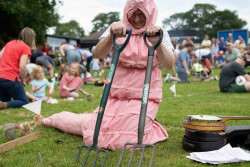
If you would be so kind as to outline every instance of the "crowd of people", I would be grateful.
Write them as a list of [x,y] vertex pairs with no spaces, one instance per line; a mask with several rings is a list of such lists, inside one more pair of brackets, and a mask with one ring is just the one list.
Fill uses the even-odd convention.
[[[47,43],[42,47],[37,48],[35,42],[35,31],[27,27],[21,31],[17,40],[13,40],[2,46],[0,54],[0,109],[21,107],[31,101],[41,100],[46,101],[53,97],[54,88],[54,84],[59,82],[59,96],[62,98],[66,98],[70,97],[77,98],[79,97],[79,92],[86,96],[89,102],[93,96],[93,95],[87,92],[82,89],[83,85],[87,83],[87,73],[90,72],[90,63],[92,62],[93,56],[92,52],[80,48],[69,42],[62,43],[57,53],[49,47]],[[102,65],[99,61],[95,64],[94,72],[98,71],[101,76],[103,72]],[[25,92],[23,87],[30,83],[31,87],[31,92]],[[46,97],[46,86],[50,90]],[[55,73],[55,69],[57,66],[59,70],[59,73]],[[46,71],[49,76],[48,80],[45,76]]]
[[[18,39],[8,42],[0,52],[0,109],[4,109],[14,107],[19,107],[28,103],[28,99],[33,101],[50,98],[53,94],[53,90],[49,83],[51,81],[60,81],[59,88],[59,94],[61,98],[70,97],[78,98],[80,92],[89,97],[91,95],[83,90],[82,85],[87,81],[87,72],[90,72],[90,66],[93,61],[93,70],[95,75],[102,73],[101,60],[109,54],[112,49],[112,36],[117,35],[116,43],[120,43],[124,42],[126,34],[126,28],[132,29],[132,35],[126,47],[121,53],[114,77],[100,131],[98,145],[103,148],[107,148],[113,150],[121,149],[126,142],[137,143],[138,122],[140,113],[142,94],[148,55],[148,50],[143,40],[142,33],[146,31],[148,41],[152,44],[156,44],[159,38],[155,35],[161,28],[155,25],[158,12],[156,5],[153,0],[128,0],[124,9],[123,19],[119,22],[112,23],[105,33],[100,37],[100,41],[95,48],[92,53],[75,46],[69,42],[64,43],[59,47],[60,57],[53,57],[54,53],[48,49],[47,45],[40,51],[36,51],[35,38],[35,32],[30,28],[24,28],[20,33]],[[173,76],[167,75],[165,81],[189,82],[189,76],[201,77],[202,80],[207,81],[213,79],[218,80],[218,76],[213,76],[213,69],[218,67],[222,68],[220,79],[220,90],[223,92],[237,92],[250,91],[250,79],[243,66],[249,65],[250,53],[250,47],[247,51],[243,39],[239,36],[238,40],[234,41],[231,34],[226,41],[221,37],[220,42],[214,37],[211,42],[208,35],[206,35],[199,49],[188,36],[178,47],[178,39],[171,39],[167,31],[163,28],[163,38],[162,42],[156,50],[153,62],[150,89],[147,103],[148,107],[146,118],[144,137],[143,142],[152,144],[157,142],[166,140],[168,136],[167,132],[161,124],[155,120],[162,97],[162,85],[160,65],[167,69],[173,69]],[[94,130],[99,109],[99,107],[92,113],[77,114],[69,112],[63,112],[55,114],[47,118],[43,118],[41,124],[48,127],[55,127],[65,132],[77,135],[82,135],[85,144],[91,145],[93,140]],[[235,79],[240,75],[246,78],[246,82],[242,86],[237,85]],[[55,60],[60,68],[60,75],[54,75],[54,64]],[[24,87],[27,83],[31,83],[32,87],[31,93],[25,92]],[[46,80],[44,70],[48,70],[50,78]],[[45,89],[47,85],[49,89],[49,94],[47,98],[45,95]],[[107,58],[109,63],[110,65],[110,57]],[[31,64],[26,64],[30,60]]]
[[169,82],[173,81],[178,82],[189,82],[189,76],[194,76],[195,78],[199,78],[204,81],[215,80],[219,80],[218,76],[213,74],[213,68],[222,68],[227,64],[235,61],[239,57],[248,54],[247,47],[246,43],[240,35],[239,35],[237,40],[234,41],[230,32],[228,37],[225,42],[224,37],[220,38],[219,42],[217,38],[213,38],[210,40],[208,35],[205,36],[201,44],[195,45],[193,41],[188,37],[185,38],[182,43],[178,44],[178,39],[174,38],[172,40],[173,46],[174,44],[175,52],[176,62],[171,74],[166,75],[166,70],[165,73],[165,82]]

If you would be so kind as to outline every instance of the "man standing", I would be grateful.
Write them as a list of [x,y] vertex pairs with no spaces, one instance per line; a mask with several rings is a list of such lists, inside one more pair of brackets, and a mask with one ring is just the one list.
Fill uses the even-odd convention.
[[220,79],[219,84],[221,93],[222,92],[238,92],[236,93],[243,92],[250,92],[250,77],[246,72],[244,68],[244,67],[249,65],[250,63],[250,52],[246,52],[245,55],[237,57],[236,60],[225,65],[222,70],[220,75]]
[[210,51],[211,43],[212,45],[211,40],[209,40],[209,36],[207,35],[205,35],[205,37],[201,44],[202,48],[206,49]]

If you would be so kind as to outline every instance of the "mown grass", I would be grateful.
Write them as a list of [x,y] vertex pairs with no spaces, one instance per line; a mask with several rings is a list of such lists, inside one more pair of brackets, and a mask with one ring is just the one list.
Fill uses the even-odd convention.
[[[218,81],[212,81],[208,82],[196,81],[192,81],[189,83],[180,83],[176,84],[177,95],[175,98],[169,89],[173,83],[163,83],[163,98],[159,108],[157,119],[167,130],[169,137],[167,141],[161,142],[156,144],[156,151],[153,166],[158,167],[162,167],[175,166],[179,167],[202,166],[210,166],[208,165],[195,162],[190,160],[185,157],[188,153],[182,149],[182,137],[184,134],[184,130],[182,123],[185,119],[187,115],[205,114],[212,115],[249,116],[249,94],[228,94],[219,92]],[[81,166],[82,163],[75,163],[77,151],[77,146],[82,145],[82,137],[66,134],[56,129],[43,127],[33,129],[34,132],[38,130],[48,133],[42,134],[39,139],[6,152],[0,154],[0,167],[13,167],[11,166],[30,167],[55,166],[60,167]],[[46,117],[62,111],[70,111],[76,113],[91,112],[99,105],[102,92],[102,87],[96,87],[92,85],[85,85],[84,88],[87,92],[94,94],[94,98],[91,102],[87,102],[86,97],[80,95],[81,101],[65,101],[59,98],[57,86],[55,86],[55,92],[52,97],[59,99],[59,104],[52,104],[42,103],[42,115]],[[22,108],[18,109],[8,109],[0,111],[0,125],[11,122],[20,123],[26,121],[32,121],[34,114]],[[120,157],[121,151],[109,151],[109,155],[105,166],[116,166]],[[250,121],[228,121],[226,125],[245,125],[250,124]],[[221,166],[250,166],[250,162],[220,165]],[[7,142],[4,136],[3,129],[0,129],[0,144]],[[39,162],[38,151],[42,154],[43,163]],[[146,157],[150,157],[150,150],[147,150]],[[125,161],[129,159],[129,154],[125,154]],[[219,75],[220,70],[216,69],[214,73]],[[93,161],[94,155],[91,155],[89,161]],[[30,87],[26,87],[25,90],[30,90]],[[81,154],[81,162],[84,156]],[[136,153],[137,158],[140,155]],[[91,166],[90,163],[86,166]]]

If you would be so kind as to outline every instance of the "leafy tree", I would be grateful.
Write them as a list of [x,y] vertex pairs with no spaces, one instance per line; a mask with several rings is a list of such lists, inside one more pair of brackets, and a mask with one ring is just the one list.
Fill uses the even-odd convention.
[[44,42],[46,31],[49,27],[55,26],[58,22],[59,16],[55,11],[54,7],[58,4],[62,3],[58,0],[5,0],[0,0],[0,18],[1,22],[0,31],[0,38],[6,42],[17,37],[21,29],[25,27],[29,27],[35,30],[37,42],[42,45]]
[[179,30],[190,29],[197,30],[209,35],[210,36],[217,36],[217,31],[221,30],[234,29],[240,29],[247,24],[244,20],[240,19],[237,14],[236,11],[231,11],[227,10],[221,11],[216,10],[216,6],[209,4],[195,4],[193,8],[190,10],[186,12],[173,14],[170,17],[163,20],[163,25],[165,26],[169,26],[173,29]]
[[107,13],[99,13],[92,21],[92,22],[94,26],[91,32],[92,33],[97,32],[104,28],[106,28],[111,24],[114,22],[116,22],[120,20],[119,16],[119,12],[111,12]]
[[78,22],[74,20],[72,20],[66,23],[59,23],[56,28],[55,33],[57,35],[62,35],[76,38],[80,38],[84,36],[84,29],[80,27]]

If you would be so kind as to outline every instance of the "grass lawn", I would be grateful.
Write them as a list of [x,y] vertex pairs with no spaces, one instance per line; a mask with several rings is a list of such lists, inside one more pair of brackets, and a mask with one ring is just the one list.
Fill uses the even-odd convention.
[[[191,80],[191,83],[176,83],[177,97],[174,97],[172,92],[169,89],[173,83],[163,83],[163,98],[159,108],[157,119],[166,129],[169,135],[169,140],[156,144],[156,151],[153,166],[158,167],[179,166],[179,167],[202,166],[209,166],[209,165],[198,163],[190,160],[185,157],[188,153],[182,149],[182,137],[184,134],[184,129],[181,123],[186,119],[186,115],[190,115],[203,114],[212,115],[249,116],[250,98],[250,94],[228,94],[219,92],[218,81],[214,81],[204,82]],[[33,129],[33,133],[38,130],[48,132],[45,134],[41,134],[40,138],[36,140],[0,154],[0,167],[35,167],[54,166],[58,167],[81,166],[83,155],[81,157],[80,163],[75,163],[77,151],[77,146],[82,145],[82,137],[75,136],[63,133],[60,131],[52,128],[41,127]],[[64,101],[59,98],[57,84],[53,98],[60,99],[59,104],[52,104],[42,103],[42,115],[46,117],[62,111],[70,111],[76,113],[91,112],[99,105],[102,92],[102,87],[96,87],[93,85],[87,85],[83,88],[88,92],[94,94],[94,98],[91,102],[87,102],[87,99],[81,93],[80,97],[81,101]],[[0,125],[12,122],[19,123],[33,120],[33,113],[23,108],[17,109],[8,109],[0,111]],[[107,167],[116,166],[120,157],[121,151],[109,151],[109,155],[106,164]],[[226,125],[249,125],[250,121],[228,121]],[[0,144],[7,142],[2,127],[0,127]],[[250,162],[221,165],[222,166],[250,166]],[[42,154],[43,163],[39,162],[38,151]],[[219,76],[220,70],[217,69],[213,72]],[[89,162],[93,161],[94,155],[90,155]],[[125,154],[125,159],[128,160],[129,154]],[[25,89],[28,91],[31,89],[28,85]],[[147,150],[146,157],[149,157],[149,150]],[[86,166],[91,166],[90,163]]]

